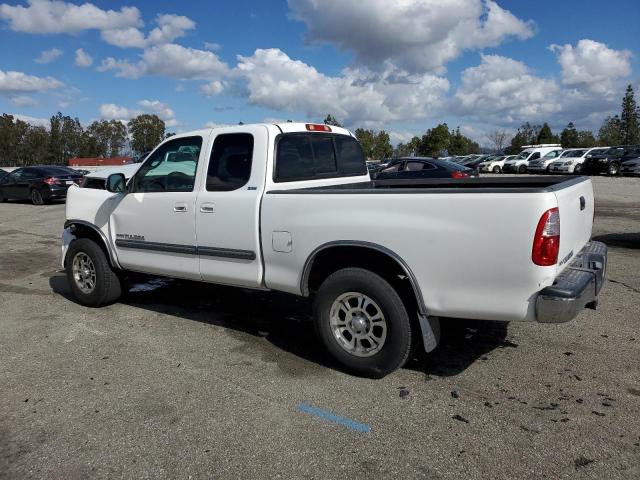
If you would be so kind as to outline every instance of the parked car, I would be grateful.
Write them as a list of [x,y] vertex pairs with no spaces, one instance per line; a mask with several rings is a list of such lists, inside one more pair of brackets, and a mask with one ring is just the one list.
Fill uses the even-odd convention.
[[629,154],[625,158],[633,156],[635,158],[630,158],[625,160],[621,163],[620,174],[627,176],[633,176],[640,175],[640,146],[634,149],[630,149]]
[[549,173],[550,165],[555,161],[562,157],[565,153],[564,149],[558,148],[550,151],[540,158],[535,160],[529,160],[527,168],[527,172],[532,173]]
[[468,178],[477,176],[474,170],[445,160],[437,160],[432,158],[412,157],[394,159],[384,168],[374,175],[375,180],[400,179],[443,178]]
[[480,164],[493,158],[497,155],[481,155],[474,158],[467,159],[460,165],[462,165],[473,170],[478,174],[480,169]]
[[591,155],[597,155],[602,153],[610,147],[605,147],[603,148],[573,149],[566,150],[560,158],[550,164],[549,169],[551,173],[571,173],[580,174],[582,171],[582,165],[587,157]]
[[80,183],[83,175],[71,171],[68,167],[54,166],[34,166],[19,168],[11,172],[0,180],[0,201],[5,201],[10,199],[23,200],[29,200],[35,205],[41,205],[48,201],[66,198],[68,187]]
[[524,149],[514,158],[504,162],[502,170],[506,173],[520,173],[522,174],[527,172],[529,162],[539,159],[551,151],[561,149],[561,146],[557,144],[542,144],[540,145],[532,145],[523,147]]
[[599,155],[594,155],[585,159],[582,170],[586,174],[598,174],[605,173],[612,176],[619,175],[621,164],[627,160],[631,160],[637,157],[637,152],[640,147],[640,145],[627,145],[625,146],[616,146],[611,148]]
[[[313,299],[313,321],[318,340],[338,363],[353,373],[379,378],[402,366],[415,346],[431,352],[438,344],[440,323],[452,317],[485,320],[561,323],[573,318],[586,306],[595,307],[598,294],[605,281],[606,245],[591,240],[594,197],[591,181],[584,177],[497,178],[370,180],[361,147],[347,129],[327,125],[283,123],[234,126],[179,134],[166,139],[154,150],[128,182],[121,172],[107,177],[107,191],[72,187],[69,191],[62,237],[62,260],[73,295],[83,305],[99,307],[116,301],[122,292],[121,273],[132,271],[268,291],[280,291]],[[477,248],[469,248],[471,238],[476,245],[502,245],[479,253]],[[423,165],[435,160],[408,158],[403,161]],[[186,145],[196,148],[189,158],[180,148]]]
[[5,170],[0,168],[0,180],[5,177],[5,176],[9,174],[9,171]]
[[480,172],[484,172],[501,173],[505,161],[515,158],[515,155],[497,155],[485,160],[478,165]]

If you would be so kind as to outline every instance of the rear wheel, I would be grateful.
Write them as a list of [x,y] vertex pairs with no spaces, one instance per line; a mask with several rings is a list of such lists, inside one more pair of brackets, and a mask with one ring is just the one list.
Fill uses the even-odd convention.
[[347,370],[358,375],[374,378],[380,378],[401,367],[407,360],[411,351],[412,337],[411,323],[403,302],[398,294],[388,282],[373,272],[358,268],[346,268],[333,273],[321,284],[314,301],[314,321],[316,333],[328,353]]
[[494,166],[492,170],[494,174],[495,173],[500,173],[501,171],[501,170],[500,166],[496,165],[497,166]]
[[71,242],[66,258],[66,271],[68,280],[72,290],[79,303],[86,306],[99,307],[113,302],[121,296],[121,287],[119,278],[112,269],[104,252],[94,241],[86,238],[81,238]]
[[608,175],[614,176],[619,174],[619,165],[616,163],[610,163],[607,170]]
[[521,165],[518,169],[518,173],[523,174],[527,172],[527,167],[525,165]]
[[30,195],[30,199],[33,205],[42,205],[44,204],[44,200],[40,191],[34,188],[33,190],[32,188]]

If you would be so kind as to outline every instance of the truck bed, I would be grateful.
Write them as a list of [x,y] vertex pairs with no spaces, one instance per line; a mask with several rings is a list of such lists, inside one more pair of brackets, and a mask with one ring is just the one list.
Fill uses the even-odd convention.
[[332,193],[349,194],[422,193],[520,193],[552,192],[589,180],[586,176],[551,176],[539,177],[527,176],[525,177],[506,177],[502,178],[488,177],[461,179],[409,179],[375,180],[367,182],[350,183],[339,185],[281,190],[272,190],[266,193],[291,194],[328,194]]

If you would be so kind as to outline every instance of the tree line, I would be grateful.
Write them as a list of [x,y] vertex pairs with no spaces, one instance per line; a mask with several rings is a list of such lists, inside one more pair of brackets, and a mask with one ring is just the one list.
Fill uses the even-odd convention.
[[79,120],[58,112],[50,118],[49,127],[32,125],[9,114],[3,114],[0,118],[0,166],[19,166],[43,164],[67,164],[69,159],[75,157],[95,157],[102,158],[119,156],[132,153],[140,154],[149,151],[170,134],[166,133],[165,122],[156,115],[144,114],[132,118],[126,125],[118,120],[97,120],[84,128]]

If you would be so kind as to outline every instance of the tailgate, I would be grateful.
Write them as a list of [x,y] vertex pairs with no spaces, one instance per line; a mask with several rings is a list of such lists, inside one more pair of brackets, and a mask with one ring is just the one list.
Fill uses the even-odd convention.
[[580,251],[591,238],[594,209],[594,195],[591,180],[586,177],[581,177],[583,181],[565,186],[561,183],[554,192],[558,203],[560,218],[560,248],[558,258],[558,273],[563,270]]

